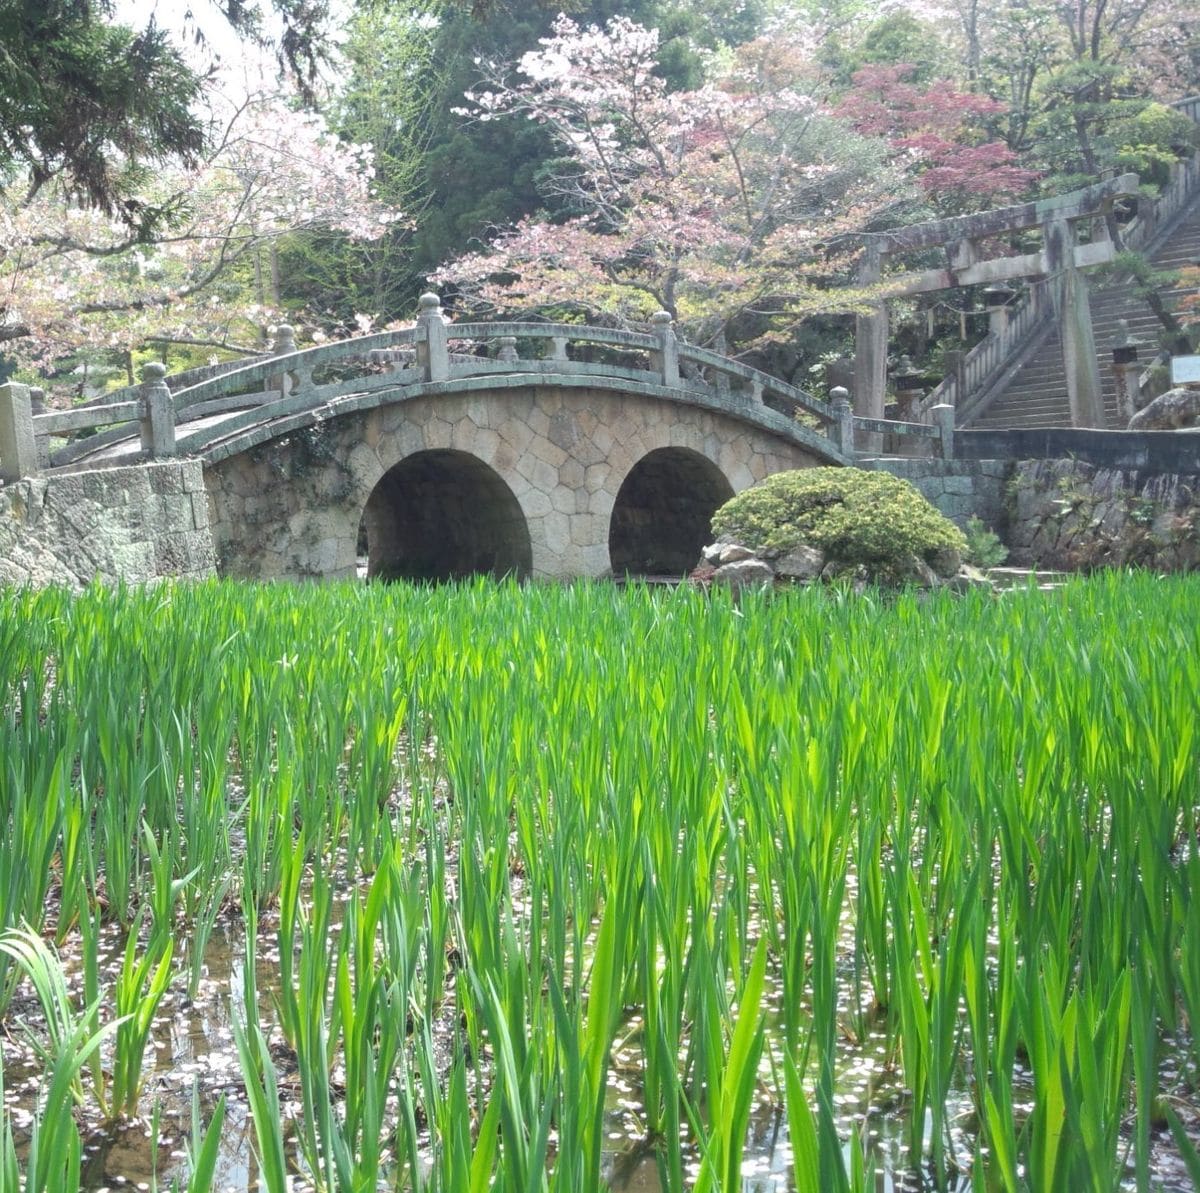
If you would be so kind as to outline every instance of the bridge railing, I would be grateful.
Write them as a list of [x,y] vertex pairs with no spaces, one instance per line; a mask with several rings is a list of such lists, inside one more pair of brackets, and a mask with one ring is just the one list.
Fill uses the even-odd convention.
[[[553,323],[446,322],[436,295],[423,295],[415,327],[297,350],[291,327],[278,327],[271,356],[220,370],[196,382],[172,388],[160,363],[146,365],[141,386],[117,393],[117,400],[63,411],[41,411],[35,393],[20,385],[0,386],[0,481],[36,474],[40,467],[70,465],[136,436],[141,456],[155,459],[200,452],[209,445],[262,422],[323,407],[338,399],[380,390],[433,385],[501,375],[558,382],[579,378],[615,379],[704,396],[707,403],[731,410],[766,407],[807,424],[809,434],[826,436],[836,456],[853,457],[856,430],[941,440],[941,455],[952,449],[952,426],[854,419],[847,402],[826,403],[779,379],[705,349],[679,344],[667,312],[654,315],[649,332]],[[50,452],[51,440],[69,440]]]

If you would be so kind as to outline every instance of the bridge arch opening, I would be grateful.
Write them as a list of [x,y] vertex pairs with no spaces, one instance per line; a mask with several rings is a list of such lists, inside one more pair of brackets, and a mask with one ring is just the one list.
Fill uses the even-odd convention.
[[710,541],[712,516],[718,508],[735,495],[732,486],[717,466],[700,453],[684,448],[674,447],[652,450],[638,462],[624,479],[616,498],[610,522],[609,551],[613,574],[683,575],[697,565],[702,547]]
[[443,581],[478,575],[527,577],[532,569],[532,548],[527,522],[515,495],[498,473],[477,457],[460,451],[432,450],[417,452],[396,464],[380,479],[368,499],[363,513],[361,538],[365,538],[368,578]]

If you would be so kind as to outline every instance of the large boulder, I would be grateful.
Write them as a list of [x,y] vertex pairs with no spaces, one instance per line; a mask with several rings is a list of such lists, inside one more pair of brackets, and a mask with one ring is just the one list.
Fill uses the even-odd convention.
[[1133,415],[1128,424],[1128,430],[1172,430],[1196,428],[1200,423],[1200,389],[1183,386],[1171,389],[1155,398],[1145,407]]

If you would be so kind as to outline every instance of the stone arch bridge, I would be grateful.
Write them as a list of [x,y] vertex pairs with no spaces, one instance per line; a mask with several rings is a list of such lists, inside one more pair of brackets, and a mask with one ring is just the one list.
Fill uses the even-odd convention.
[[[149,365],[144,383],[100,407],[45,413],[14,385],[0,406],[0,465],[9,477],[183,455],[202,458],[214,544],[223,574],[297,579],[353,576],[365,550],[369,576],[441,579],[480,572],[549,578],[631,573],[681,573],[696,561],[715,509],[732,495],[775,471],[852,460],[855,421],[846,402],[833,406],[726,357],[678,344],[665,312],[644,333],[562,324],[447,323],[435,295],[425,295],[415,328],[296,351],[289,328],[281,329],[270,359],[221,367],[215,376],[165,379],[162,365]],[[106,428],[61,446],[64,434]],[[912,432],[937,437],[936,425]]]

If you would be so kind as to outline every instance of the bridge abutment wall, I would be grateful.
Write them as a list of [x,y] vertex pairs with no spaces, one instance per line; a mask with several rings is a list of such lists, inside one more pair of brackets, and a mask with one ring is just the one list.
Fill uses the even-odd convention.
[[[208,465],[205,474],[213,511],[213,532],[222,574],[261,578],[352,577],[356,571],[360,522],[370,496],[395,467],[424,454],[450,468],[456,456],[476,460],[512,494],[528,532],[531,577],[546,579],[599,576],[611,571],[609,539],[613,510],[626,477],[650,454],[668,449],[707,460],[735,493],[774,472],[818,463],[810,452],[720,412],[667,404],[650,396],[593,388],[531,386],[425,396],[343,415],[276,438]],[[402,501],[391,509],[397,519],[406,516]]]
[[144,583],[170,577],[199,578],[215,576],[216,566],[207,499],[200,460],[187,460],[27,478],[0,486],[0,584],[41,586],[60,583],[79,589],[95,579],[105,583]]

